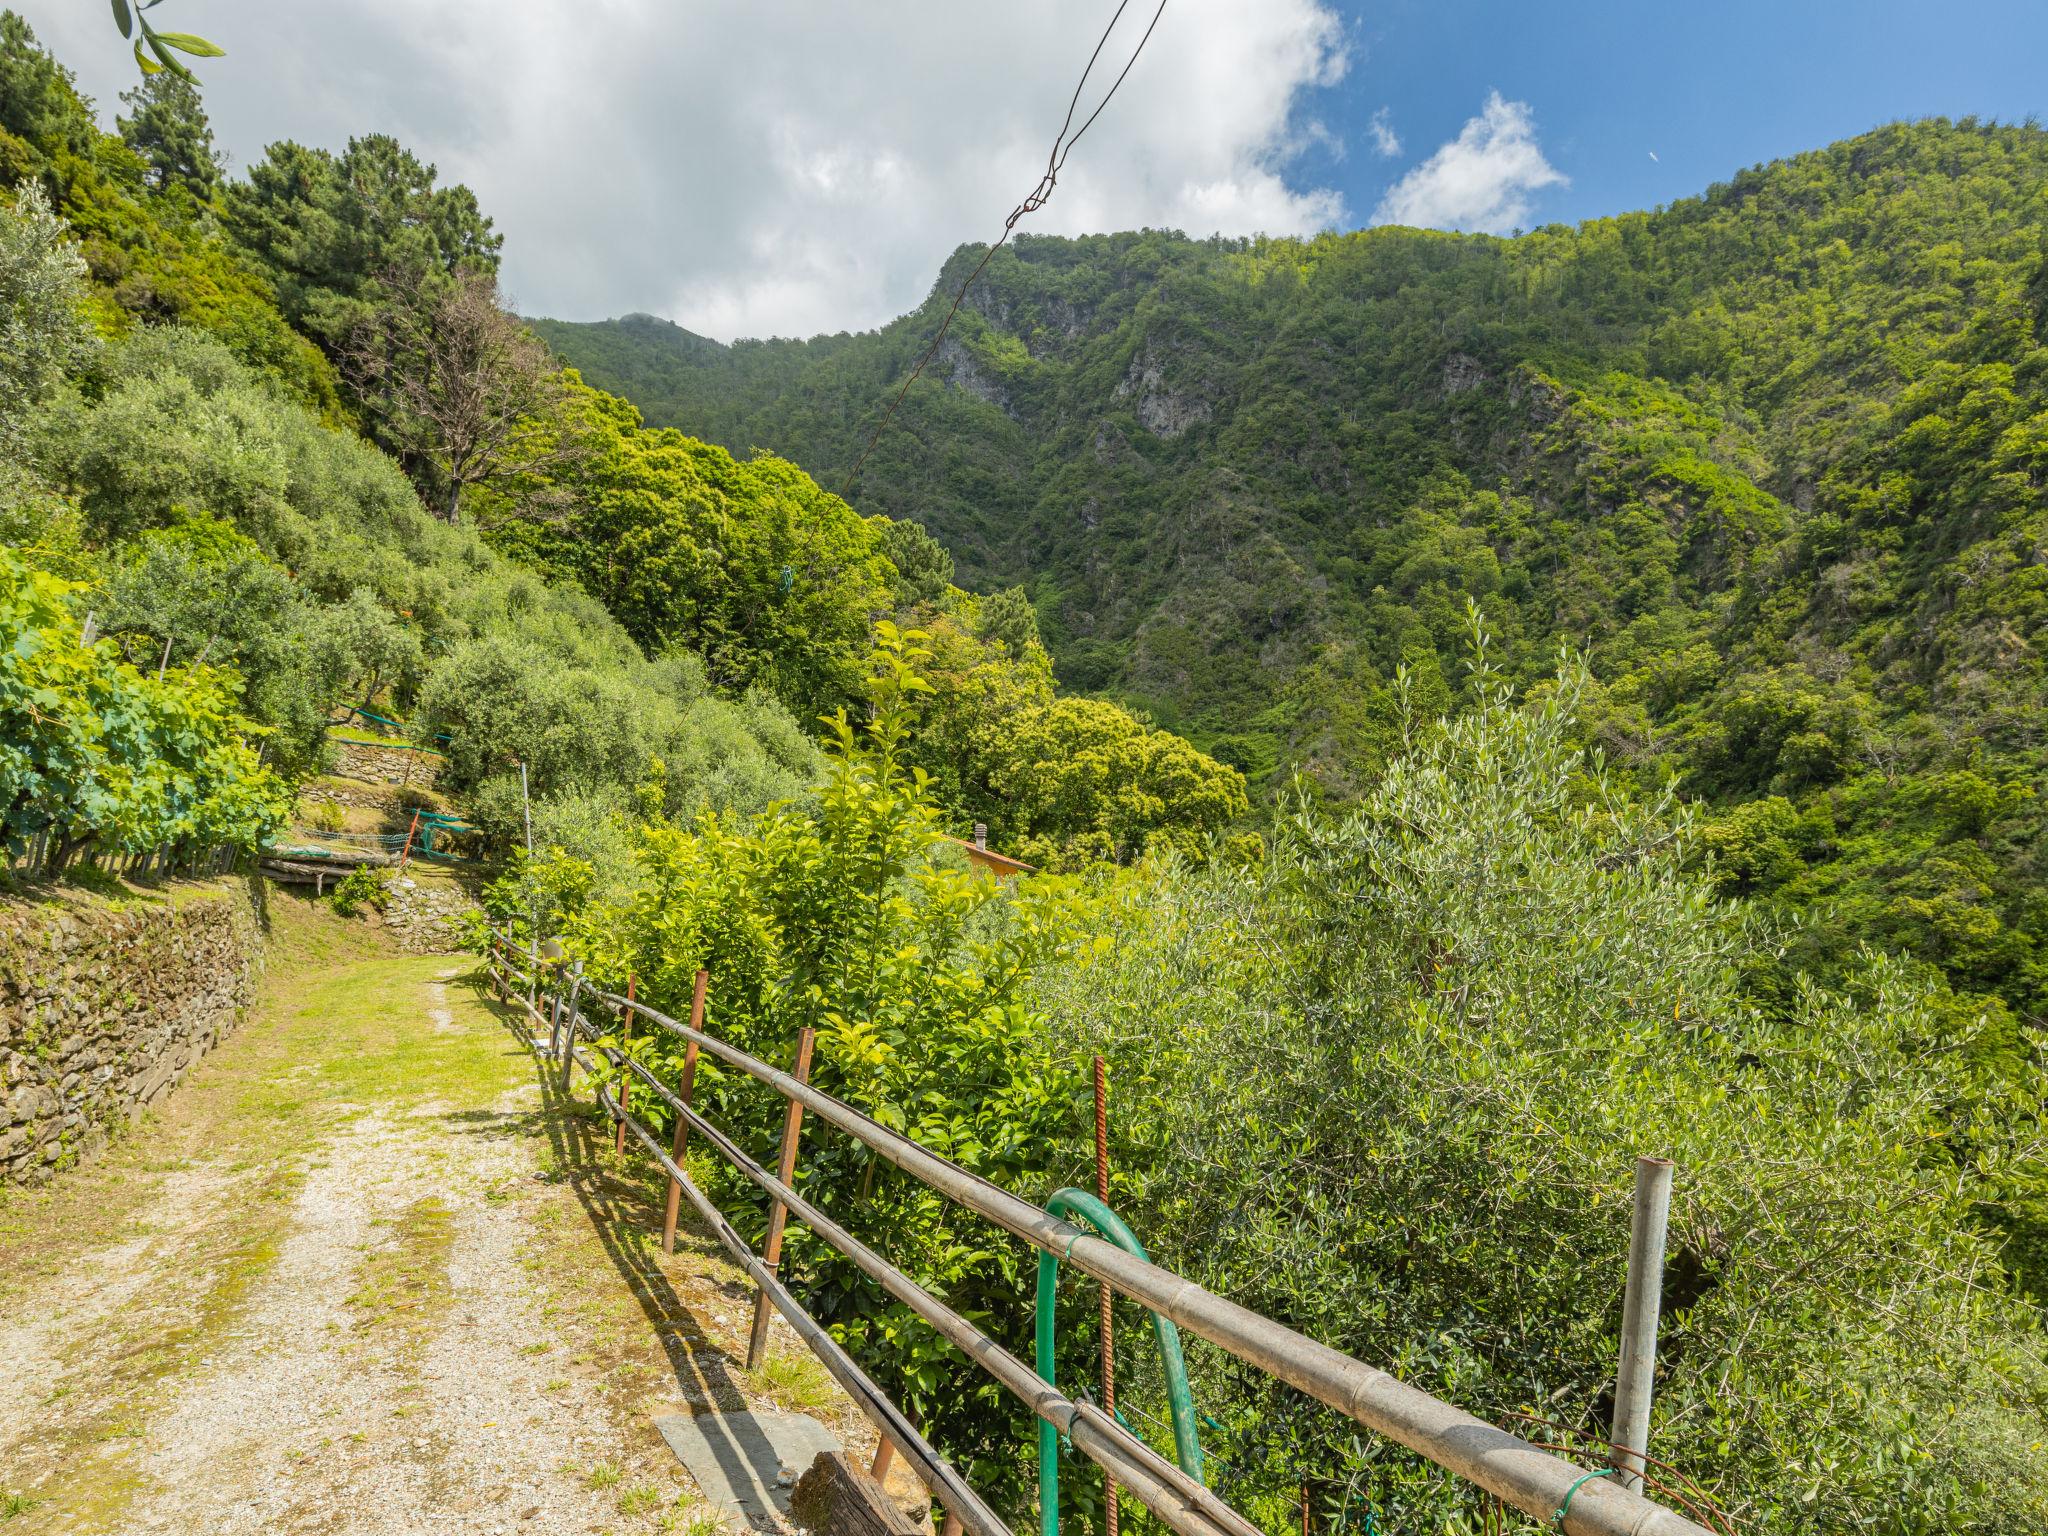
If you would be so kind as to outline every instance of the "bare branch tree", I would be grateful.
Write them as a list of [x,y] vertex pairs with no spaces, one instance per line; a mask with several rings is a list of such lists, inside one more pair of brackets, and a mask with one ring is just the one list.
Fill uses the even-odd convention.
[[534,429],[557,415],[565,394],[559,372],[545,345],[501,306],[493,275],[466,269],[450,277],[431,272],[391,274],[383,284],[391,299],[352,333],[343,366],[367,403],[379,414],[382,434],[412,462],[432,464],[447,493],[441,516],[454,523],[464,488],[539,472],[574,451],[566,433]]

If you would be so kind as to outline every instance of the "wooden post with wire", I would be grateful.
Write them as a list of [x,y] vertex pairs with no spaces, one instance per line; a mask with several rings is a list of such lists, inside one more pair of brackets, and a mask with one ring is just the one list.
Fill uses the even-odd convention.
[[[1106,1206],[1109,1202],[1109,1165],[1106,1090],[1106,1064],[1099,1054],[1093,1057],[1095,1180],[1097,1197]],[[1113,1336],[1113,1290],[1105,1281],[1100,1288],[1100,1345],[1103,1410],[1114,1419],[1116,1413]],[[1104,1518],[1105,1536],[1118,1536],[1120,1512],[1119,1491],[1114,1477],[1104,1471]]]
[[[673,1255],[682,1189],[680,1182],[671,1175],[667,1191],[662,1243],[664,1253]],[[693,1090],[699,1050],[698,1042],[694,1038],[687,1040],[678,1087],[678,1098],[685,1105],[693,1104]],[[690,1030],[701,1031],[704,1026],[709,971],[700,968],[695,975],[689,1022]],[[672,1132],[671,1159],[679,1169],[683,1166],[689,1121],[677,1114]]]
[[[615,1125],[615,1154],[622,1157],[625,1151],[626,1119],[629,1112],[630,1077],[622,1072],[618,1087],[618,1112]],[[621,1053],[629,1050],[634,1014],[630,1008],[621,1011]],[[626,997],[629,1003],[635,998],[636,976],[629,970],[626,987]]]
[[[793,1097],[787,1103],[778,1172],[779,1182],[792,1188],[804,1107]],[[757,1297],[747,1359],[747,1370],[757,1370],[765,1357],[772,1302],[766,1290],[760,1290]],[[771,1204],[768,1227],[761,1256],[764,1265],[772,1274],[778,1267],[788,1211],[779,1198]],[[816,1031],[807,1026],[801,1030],[793,1076],[799,1084],[808,1084]]]

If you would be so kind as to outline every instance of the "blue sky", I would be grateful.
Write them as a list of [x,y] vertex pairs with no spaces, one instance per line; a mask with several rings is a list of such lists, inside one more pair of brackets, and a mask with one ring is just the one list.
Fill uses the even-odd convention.
[[[1529,198],[1536,222],[1571,221],[1666,203],[1698,192],[1745,166],[1815,148],[1888,121],[1933,115],[2019,118],[2048,113],[2048,3],[1999,0],[1941,4],[1877,0],[1721,0],[1689,5],[1583,0],[1505,5],[1464,0],[1379,0],[1364,6],[1344,0],[1350,62],[1340,82],[1305,95],[1297,109],[1323,118],[1344,144],[1341,157],[1315,145],[1288,169],[1289,183],[1341,190],[1350,224],[1365,223],[1394,179],[1458,134],[1491,92],[1528,106],[1542,155],[1570,183],[1537,189]],[[1383,107],[1403,152],[1390,160],[1373,151],[1370,121]]]

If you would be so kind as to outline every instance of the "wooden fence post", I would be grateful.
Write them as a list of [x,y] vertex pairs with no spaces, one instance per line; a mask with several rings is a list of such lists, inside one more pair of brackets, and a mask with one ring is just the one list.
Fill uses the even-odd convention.
[[[682,1185],[672,1176],[668,1185],[663,1234],[663,1252],[673,1255]],[[682,1104],[691,1105],[699,1047],[695,1038],[686,1041],[678,1095]],[[691,1029],[701,1031],[704,1026],[708,971],[700,969],[696,972],[689,1020]],[[689,1122],[679,1113],[676,1117],[672,1137],[672,1159],[678,1168],[682,1167]]]
[[571,1092],[577,1034],[577,1003],[582,977],[581,961],[571,968],[571,981],[566,1012],[563,1016],[563,1042],[560,1090],[566,1096]]
[[[793,1098],[787,1104],[778,1175],[780,1183],[792,1187],[803,1113],[802,1104]],[[772,1303],[766,1290],[758,1292],[747,1360],[747,1370],[757,1370],[765,1356]],[[779,1199],[771,1204],[767,1233],[761,1256],[763,1263],[771,1273],[778,1267],[787,1215],[786,1208]],[[808,1083],[816,1031],[807,1026],[801,1031],[793,1076],[800,1083]]]
[[[629,1110],[630,1070],[622,1069],[618,1085],[617,1112],[615,1130],[615,1155],[623,1156],[625,1149],[626,1117]],[[621,1054],[628,1057],[632,1030],[633,1012],[629,1007],[621,1011]],[[629,1005],[635,998],[636,976],[630,971],[627,978],[626,998]]]

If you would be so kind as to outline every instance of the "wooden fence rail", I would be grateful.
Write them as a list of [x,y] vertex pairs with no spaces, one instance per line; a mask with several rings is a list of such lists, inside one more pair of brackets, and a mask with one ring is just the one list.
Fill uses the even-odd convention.
[[[492,931],[489,968],[501,997],[518,1003],[549,1035],[534,1048],[559,1059],[565,1088],[575,1065],[610,1067],[621,1089],[597,1088],[599,1101],[669,1174],[670,1201],[665,1243],[671,1242],[678,1197],[686,1198],[759,1288],[764,1302],[780,1311],[949,1513],[948,1523],[988,1536],[1009,1531],[781,1283],[772,1254],[755,1255],[685,1173],[682,1159],[686,1130],[694,1132],[792,1219],[802,1222],[946,1338],[1181,1536],[1259,1536],[1258,1528],[1092,1403],[1073,1401],[846,1230],[793,1188],[797,1125],[802,1111],[845,1133],[940,1194],[1484,1490],[1499,1501],[1571,1536],[1714,1536],[1708,1528],[1609,1479],[1612,1468],[1580,1466],[1055,1218],[867,1117],[861,1111],[707,1033],[702,1026],[705,979],[701,973],[688,1025],[637,1000],[588,987],[579,974],[548,966],[507,933]],[[692,1068],[701,1053],[735,1068],[782,1096],[790,1109],[779,1174],[770,1173],[692,1107]],[[634,1059],[601,1043],[604,1035],[582,1012],[585,1005],[609,1012],[622,1035],[625,1021],[636,1017],[683,1040],[688,1064],[679,1093]],[[677,1116],[669,1147],[631,1114],[626,1081],[635,1079]]]

